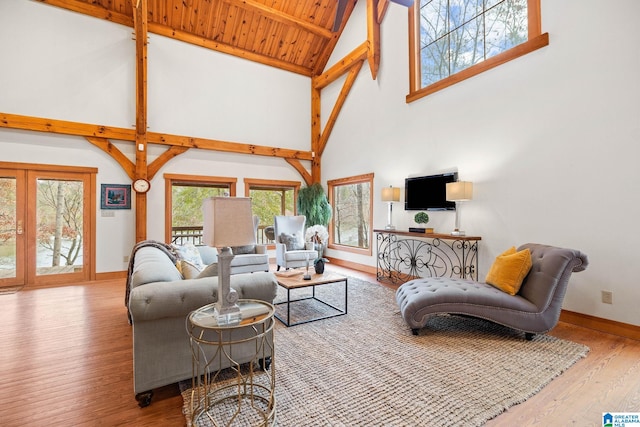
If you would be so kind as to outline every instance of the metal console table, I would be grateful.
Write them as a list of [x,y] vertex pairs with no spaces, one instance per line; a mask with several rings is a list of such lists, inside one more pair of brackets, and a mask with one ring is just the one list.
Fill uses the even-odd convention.
[[377,251],[377,280],[394,284],[401,283],[420,277],[457,277],[478,280],[478,243],[481,237],[475,236],[455,236],[447,234],[431,234],[393,230],[376,229]]

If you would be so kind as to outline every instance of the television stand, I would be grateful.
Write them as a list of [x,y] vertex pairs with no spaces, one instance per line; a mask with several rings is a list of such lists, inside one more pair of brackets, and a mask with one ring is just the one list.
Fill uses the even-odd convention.
[[430,233],[421,233],[408,231],[375,229],[377,244],[377,265],[376,272],[377,280],[394,284],[402,283],[420,277],[456,277],[466,279],[478,280],[478,243],[482,237],[474,236],[455,236],[450,234]]

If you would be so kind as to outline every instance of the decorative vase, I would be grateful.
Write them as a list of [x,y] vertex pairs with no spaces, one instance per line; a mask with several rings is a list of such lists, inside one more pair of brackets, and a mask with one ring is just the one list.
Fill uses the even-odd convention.
[[315,264],[315,272],[318,274],[323,274],[325,266],[324,261],[321,259],[319,259]]

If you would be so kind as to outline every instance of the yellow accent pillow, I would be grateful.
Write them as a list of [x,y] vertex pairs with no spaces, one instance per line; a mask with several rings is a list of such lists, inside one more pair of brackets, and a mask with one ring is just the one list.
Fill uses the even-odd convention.
[[485,282],[511,295],[517,294],[521,286],[524,279],[530,270],[532,265],[531,254],[528,248],[518,252],[515,247],[512,247],[496,258],[486,277]]

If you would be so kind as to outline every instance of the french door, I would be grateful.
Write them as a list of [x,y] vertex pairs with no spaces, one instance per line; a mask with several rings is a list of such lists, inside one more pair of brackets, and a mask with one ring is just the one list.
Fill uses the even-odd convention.
[[69,283],[89,280],[94,276],[93,255],[93,224],[95,216],[95,192],[91,191],[95,184],[95,173],[93,169],[48,166],[44,165],[2,164],[0,168],[0,288]]

